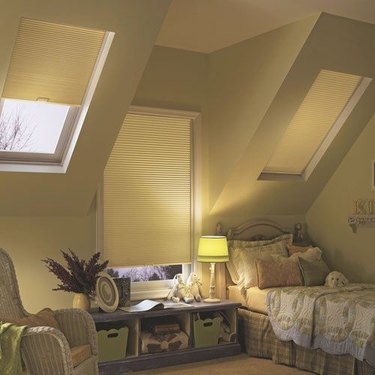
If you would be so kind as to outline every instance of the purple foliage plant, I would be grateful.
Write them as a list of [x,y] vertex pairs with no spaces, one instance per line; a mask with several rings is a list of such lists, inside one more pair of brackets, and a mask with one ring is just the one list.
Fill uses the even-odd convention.
[[106,268],[108,264],[108,260],[102,263],[99,262],[100,252],[95,253],[89,260],[79,259],[77,255],[72,250],[68,249],[70,253],[60,250],[67,264],[66,267],[51,258],[47,258],[42,260],[50,272],[56,275],[60,282],[57,287],[52,290],[79,293],[83,293],[91,297],[94,297],[95,293],[96,280],[98,279],[98,274]]

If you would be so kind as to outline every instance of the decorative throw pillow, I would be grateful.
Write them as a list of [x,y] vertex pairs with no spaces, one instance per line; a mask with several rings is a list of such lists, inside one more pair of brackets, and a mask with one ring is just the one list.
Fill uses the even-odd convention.
[[19,326],[27,326],[31,327],[46,326],[55,328],[61,330],[58,323],[54,316],[54,312],[49,308],[46,308],[34,315],[31,315],[27,317],[15,319],[13,318],[1,318],[2,322],[7,322],[15,324]]
[[240,258],[242,262],[242,266],[243,272],[241,276],[241,286],[247,289],[254,286],[257,286],[257,279],[256,260],[271,256],[281,256],[287,258],[287,251],[284,242],[280,241],[268,245],[260,246],[252,248],[248,248],[240,253]]
[[273,258],[261,259],[257,259],[256,263],[258,280],[258,285],[259,289],[274,287],[291,286],[301,286],[302,282],[301,273],[298,265],[299,264],[288,258],[280,257],[271,257]]
[[322,251],[317,247],[313,247],[315,248],[310,248],[303,252],[294,253],[294,254],[288,258],[298,263],[299,259],[302,258],[311,262],[320,260],[322,257]]
[[300,257],[299,260],[299,264],[302,274],[304,282],[304,285],[309,286],[315,286],[324,285],[326,276],[328,275],[330,271],[328,267],[322,258],[320,260],[310,261]]
[[291,256],[296,253],[302,253],[306,251],[313,246],[298,246],[291,244],[292,245],[288,244],[286,245],[288,252],[289,256]]
[[243,268],[241,253],[250,249],[262,246],[280,242],[286,246],[288,244],[292,244],[293,240],[293,234],[284,234],[269,240],[250,241],[240,240],[228,240],[229,261],[225,264],[233,282],[238,285],[242,284],[244,280],[244,266]]

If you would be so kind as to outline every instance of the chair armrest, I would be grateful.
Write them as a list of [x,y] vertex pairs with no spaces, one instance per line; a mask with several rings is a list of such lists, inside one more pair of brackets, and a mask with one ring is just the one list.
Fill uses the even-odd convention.
[[94,321],[91,315],[87,312],[80,309],[62,309],[54,311],[54,315],[60,326],[61,330],[65,336],[71,348],[72,347],[86,344],[90,344],[92,353],[94,356],[98,355],[97,334]]
[[22,358],[27,370],[27,374],[34,375],[50,375],[54,374],[73,375],[73,368],[69,345],[64,335],[57,329],[50,327],[37,327],[33,328],[27,328],[22,338],[21,347]]

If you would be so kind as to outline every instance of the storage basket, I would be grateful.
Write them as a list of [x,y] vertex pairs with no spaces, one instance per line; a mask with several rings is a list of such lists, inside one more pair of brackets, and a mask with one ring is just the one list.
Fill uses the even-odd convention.
[[216,317],[212,319],[209,318],[205,319],[199,319],[195,320],[193,324],[194,330],[194,345],[196,348],[216,345],[218,343],[220,331],[220,327],[222,319],[221,317]]
[[129,329],[126,326],[119,329],[101,330],[98,333],[98,340],[99,362],[110,361],[124,359],[126,356],[127,345],[128,339],[128,333]]

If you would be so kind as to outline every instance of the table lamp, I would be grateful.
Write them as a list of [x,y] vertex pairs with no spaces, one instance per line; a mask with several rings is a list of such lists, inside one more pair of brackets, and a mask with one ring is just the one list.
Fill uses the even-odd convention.
[[228,255],[228,251],[227,240],[225,236],[202,236],[199,241],[198,254],[197,259],[199,262],[210,263],[210,276],[209,297],[203,301],[205,302],[212,303],[217,303],[221,300],[215,297],[215,263],[222,262],[227,262],[229,259]]

